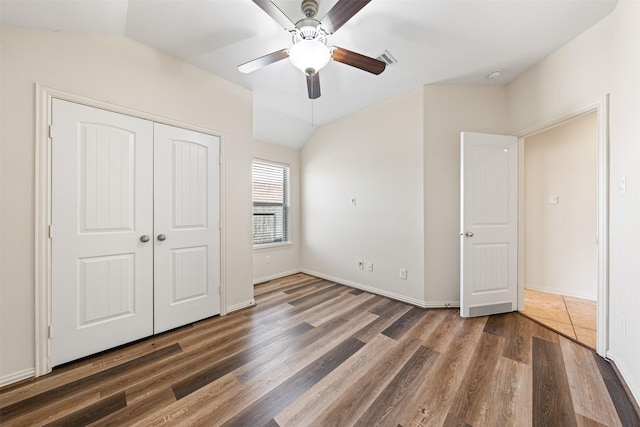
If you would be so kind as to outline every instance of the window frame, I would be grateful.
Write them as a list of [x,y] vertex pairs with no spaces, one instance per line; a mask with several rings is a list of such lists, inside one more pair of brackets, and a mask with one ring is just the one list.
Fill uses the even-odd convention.
[[[291,236],[291,221],[290,217],[291,205],[291,198],[290,194],[291,184],[291,170],[290,165],[285,163],[254,157],[252,160],[252,241],[253,249],[255,250],[286,246],[292,245]],[[284,177],[282,184],[283,197],[282,206],[282,241],[272,241],[261,243],[255,243],[254,225],[254,221],[256,214],[255,209],[256,207],[254,181],[255,169],[256,164],[261,164],[273,167],[282,168]],[[275,229],[278,230],[278,225],[276,222]],[[265,215],[264,213],[257,215]]]

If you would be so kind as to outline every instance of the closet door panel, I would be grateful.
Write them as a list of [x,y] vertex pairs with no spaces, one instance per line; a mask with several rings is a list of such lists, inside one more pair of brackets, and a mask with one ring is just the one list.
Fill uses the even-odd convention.
[[60,100],[53,100],[52,113],[53,132],[52,145],[52,296],[52,365],[57,365],[151,335],[153,331],[153,279],[152,274],[153,244],[140,241],[141,236],[153,234],[152,196],[153,186],[153,124],[148,121]]
[[155,288],[154,311],[154,332],[158,333],[220,313],[220,249],[219,206],[219,141],[218,137],[160,124],[154,124],[155,144],[154,165],[155,259],[154,276]]

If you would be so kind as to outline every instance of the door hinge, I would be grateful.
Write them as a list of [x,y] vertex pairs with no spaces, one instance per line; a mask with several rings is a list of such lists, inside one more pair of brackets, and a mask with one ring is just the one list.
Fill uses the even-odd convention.
[[52,336],[52,332],[51,325],[49,325],[48,328],[48,337],[51,338]]
[[52,139],[53,139],[53,125],[49,125],[49,138]]
[[52,239],[53,237],[53,230],[52,225],[49,225],[48,228],[48,235],[49,239]]

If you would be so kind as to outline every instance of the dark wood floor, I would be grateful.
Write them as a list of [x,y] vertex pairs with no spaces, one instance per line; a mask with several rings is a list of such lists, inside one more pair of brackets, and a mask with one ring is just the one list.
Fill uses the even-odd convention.
[[516,313],[464,320],[454,309],[424,309],[300,274],[256,286],[256,307],[222,317],[213,318],[57,369],[52,374],[0,390],[0,423],[4,425],[110,425],[295,426],[510,426],[640,426],[639,420],[609,364],[592,351],[561,336]]

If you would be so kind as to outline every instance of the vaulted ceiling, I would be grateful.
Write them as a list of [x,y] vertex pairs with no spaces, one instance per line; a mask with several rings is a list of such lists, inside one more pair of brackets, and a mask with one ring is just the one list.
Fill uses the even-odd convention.
[[[0,0],[0,24],[4,27],[12,27],[95,33],[124,36],[143,43],[247,88],[254,93],[254,136],[258,139],[290,147],[301,147],[318,126],[421,85],[437,83],[468,84],[505,84],[609,14],[615,7],[617,0],[373,0],[333,35],[327,43],[374,57],[388,51],[397,61],[378,76],[332,61],[320,72],[322,96],[314,101],[308,100],[305,76],[286,59],[249,74],[241,74],[235,67],[257,57],[291,46],[291,35],[250,0]],[[293,22],[303,18],[299,0],[272,0]],[[338,0],[318,0],[321,19]],[[502,70],[501,76],[493,81],[485,77],[493,70]]]

